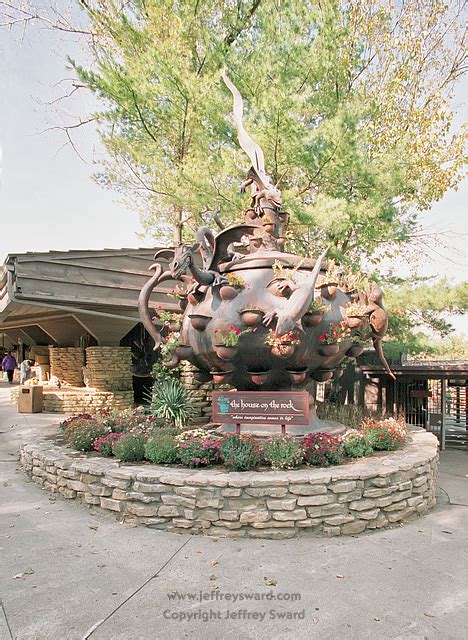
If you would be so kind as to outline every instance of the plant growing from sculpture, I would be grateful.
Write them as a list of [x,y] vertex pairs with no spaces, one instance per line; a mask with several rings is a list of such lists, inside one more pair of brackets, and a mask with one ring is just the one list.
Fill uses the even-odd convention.
[[229,286],[241,289],[245,287],[245,280],[240,276],[230,272],[226,274],[227,282]]
[[251,332],[253,329],[249,328],[242,330],[231,323],[228,328],[215,329],[215,340],[216,344],[222,345],[228,347],[233,347],[237,345],[242,335],[244,335]]
[[319,337],[320,344],[327,345],[332,345],[339,344],[345,340],[349,339],[351,336],[351,330],[345,321],[341,321],[343,322],[332,323],[326,332],[322,333]]
[[338,285],[340,282],[342,276],[342,272],[340,267],[336,264],[334,260],[330,260],[326,272],[322,278],[320,285],[321,286]]
[[164,361],[167,361],[171,359],[174,351],[180,344],[180,331],[170,331],[167,337],[161,345],[161,356]]
[[165,310],[160,304],[155,310],[155,314],[152,319],[154,324],[162,327],[164,326],[168,326],[175,323],[176,324],[180,322],[180,318],[179,314]]
[[279,260],[275,260],[272,265],[273,275],[274,273],[274,279],[279,280],[288,280],[295,283],[296,281],[296,269],[291,268],[287,267],[281,262]]
[[347,271],[340,276],[339,284],[345,292],[353,292],[359,289],[365,289],[367,285],[367,279],[360,273],[356,273],[351,271]]
[[308,313],[321,314],[325,313],[326,311],[330,309],[330,305],[325,305],[320,297],[319,297],[311,301],[308,309]]
[[347,317],[364,317],[365,315],[366,310],[364,306],[362,304],[358,303],[351,303],[347,305],[345,309],[345,313]]
[[265,344],[269,345],[274,350],[280,351],[286,347],[290,345],[294,346],[301,343],[300,338],[291,331],[288,331],[288,333],[284,333],[281,336],[277,334],[276,329],[270,329],[265,337]]

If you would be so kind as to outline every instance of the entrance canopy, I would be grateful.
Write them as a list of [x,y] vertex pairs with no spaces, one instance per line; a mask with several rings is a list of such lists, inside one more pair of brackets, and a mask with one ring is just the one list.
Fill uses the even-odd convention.
[[[454,360],[450,361],[436,360],[409,360],[399,365],[392,364],[391,368],[397,378],[445,379],[468,380],[468,360]],[[361,373],[367,374],[371,377],[388,377],[388,373],[379,365],[365,364],[360,366]]]
[[[141,248],[133,249],[119,249],[54,251],[39,253],[9,254],[0,269],[0,346],[8,348],[15,344],[70,346],[78,345],[82,340],[94,339],[97,345],[118,345],[120,341],[139,321],[137,305],[139,291],[152,272],[148,270],[153,261],[154,249]],[[154,307],[161,305],[171,311],[177,308],[174,300],[166,295],[172,288],[171,282],[159,285],[152,295],[151,302]]]

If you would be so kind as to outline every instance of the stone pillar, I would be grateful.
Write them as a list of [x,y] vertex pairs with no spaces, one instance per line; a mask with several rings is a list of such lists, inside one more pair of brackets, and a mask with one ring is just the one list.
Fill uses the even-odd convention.
[[132,367],[131,347],[114,347],[97,346],[86,348],[86,363],[88,382],[88,386],[96,389],[100,391],[122,391],[133,392]]
[[83,374],[82,370],[84,363],[84,350],[80,347],[49,347],[49,352],[50,370],[51,376],[55,376],[63,383],[73,386],[79,387],[83,386]]
[[182,361],[180,371],[180,379],[183,385],[190,393],[193,400],[192,405],[194,412],[196,422],[211,422],[211,393],[214,387],[212,382],[201,383],[197,381],[194,375],[197,369],[187,361]]

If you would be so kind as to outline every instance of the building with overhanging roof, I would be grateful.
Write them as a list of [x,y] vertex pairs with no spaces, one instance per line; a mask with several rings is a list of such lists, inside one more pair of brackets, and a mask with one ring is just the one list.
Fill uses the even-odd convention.
[[[137,303],[140,289],[149,277],[148,267],[152,264],[154,249],[140,248],[135,249],[124,248],[118,249],[56,251],[9,254],[0,270],[0,344],[8,348],[19,343],[34,345],[77,346],[81,343],[103,346],[118,346],[121,341],[139,322]],[[166,295],[172,285],[165,283],[156,288],[151,299],[154,306],[161,305],[169,309],[176,309],[176,303]]]

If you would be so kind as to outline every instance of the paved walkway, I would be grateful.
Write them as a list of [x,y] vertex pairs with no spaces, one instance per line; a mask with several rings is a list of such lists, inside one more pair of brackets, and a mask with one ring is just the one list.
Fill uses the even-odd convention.
[[468,500],[468,455],[461,451],[445,451],[441,458],[439,505],[430,515],[398,528],[360,536],[326,539],[308,537],[290,541],[230,540],[177,535],[118,523],[112,516],[48,494],[17,470],[17,443],[32,438],[37,431],[48,433],[58,417],[44,414],[19,415],[9,402],[7,385],[0,382],[0,640],[121,640],[197,639],[210,640],[284,639],[357,640],[463,640],[468,626],[467,544]]

